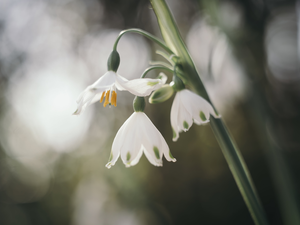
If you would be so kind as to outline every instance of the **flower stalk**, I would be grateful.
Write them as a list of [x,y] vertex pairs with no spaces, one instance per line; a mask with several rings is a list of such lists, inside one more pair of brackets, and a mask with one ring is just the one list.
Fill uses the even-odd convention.
[[[256,225],[267,225],[268,222],[251,178],[246,165],[240,152],[222,120],[211,117],[211,127],[222,150],[222,151],[245,202]],[[182,79],[185,83],[194,89],[196,93],[197,93],[209,102],[214,108],[216,110],[212,103],[200,78],[194,64],[182,39],[176,24],[170,11],[164,0],[150,0],[158,21],[162,35],[167,45],[179,58],[178,64],[180,64],[184,73],[185,79]]]
[[173,71],[171,68],[164,66],[152,66],[148,68],[143,72],[143,75],[142,73],[141,78],[145,78],[145,77],[149,71],[150,72],[152,70],[156,69],[161,70],[165,70],[170,72],[174,72]]
[[156,37],[149,33],[140,29],[139,29],[131,28],[133,29],[129,29],[122,31],[121,31],[114,44],[113,49],[114,50],[116,51],[117,50],[117,46],[120,39],[123,35],[130,32],[135,33],[141,34],[142,35],[146,37],[151,40],[157,44],[165,50],[170,54],[174,54],[172,50],[164,43]]

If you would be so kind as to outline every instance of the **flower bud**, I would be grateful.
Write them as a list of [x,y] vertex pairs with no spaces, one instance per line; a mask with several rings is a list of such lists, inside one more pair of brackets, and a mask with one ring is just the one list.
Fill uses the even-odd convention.
[[120,62],[120,57],[118,52],[114,50],[113,50],[108,59],[107,65],[108,67],[108,71],[112,71],[116,72],[119,66]]
[[173,88],[169,85],[165,85],[153,92],[149,98],[149,103],[154,104],[163,102],[167,100],[172,96],[174,92]]
[[133,102],[133,108],[135,112],[144,112],[145,106],[145,101],[144,97],[142,97],[136,96]]

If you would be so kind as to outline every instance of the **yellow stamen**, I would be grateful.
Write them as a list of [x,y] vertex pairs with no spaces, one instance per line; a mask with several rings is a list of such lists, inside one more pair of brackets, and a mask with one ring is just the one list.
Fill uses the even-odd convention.
[[102,94],[100,101],[101,104],[104,98],[105,90]]
[[110,91],[107,91],[105,97],[104,107],[106,107],[107,104],[109,104],[109,99]]
[[114,90],[112,93],[111,104],[115,106],[117,106],[116,103],[117,98],[117,94]]

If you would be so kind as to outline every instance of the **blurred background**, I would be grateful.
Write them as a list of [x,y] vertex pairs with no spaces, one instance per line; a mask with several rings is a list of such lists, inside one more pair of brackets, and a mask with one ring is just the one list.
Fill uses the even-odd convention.
[[[121,30],[129,28],[140,28],[161,37],[154,13],[148,0],[0,0],[0,218],[0,225],[100,225],[200,224],[211,225],[250,225],[254,224],[209,125],[192,127],[187,133],[181,133],[178,141],[173,144],[170,122],[171,99],[162,104],[147,105],[146,113],[164,136],[177,162],[171,163],[165,161],[162,168],[153,167],[143,155],[137,166],[126,169],[120,159],[109,171],[105,166],[108,160],[113,139],[118,129],[131,114],[133,96],[125,92],[118,92],[118,107],[104,108],[99,102],[91,106],[81,116],[71,116],[77,106],[75,100],[82,91],[106,72],[106,63],[116,37]],[[247,164],[271,225],[289,225],[300,224],[299,212],[300,132],[300,2],[285,0],[230,0],[226,1],[208,0],[167,0],[202,79],[213,101],[235,139]],[[129,79],[136,78],[148,67],[151,60],[164,60],[154,52],[160,48],[137,34],[127,34],[120,40],[118,48],[121,58],[119,74]],[[156,71],[149,75],[155,77],[160,71]]]

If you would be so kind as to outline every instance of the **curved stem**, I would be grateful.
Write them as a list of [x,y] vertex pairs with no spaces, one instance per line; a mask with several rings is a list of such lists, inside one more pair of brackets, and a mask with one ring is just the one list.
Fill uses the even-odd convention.
[[163,66],[168,68],[172,70],[173,70],[173,66],[172,68],[173,65],[170,65],[164,62],[160,61],[150,61],[149,65],[150,64],[152,66]]
[[175,64],[172,60],[172,56],[174,55],[167,55],[165,52],[158,50],[157,49],[156,53],[164,58],[171,64],[172,64],[173,67]]
[[121,37],[126,33],[131,32],[140,34],[144,36],[153,41],[167,51],[168,53],[173,54],[174,54],[172,50],[168,47],[166,45],[163,41],[159,40],[158,38],[151,34],[147,32],[140,29],[136,29],[135,28],[131,29],[128,29],[121,32],[120,33],[115,42],[113,48],[113,50],[116,50],[117,48],[118,43]]
[[161,69],[166,70],[170,72],[173,72],[173,70],[167,67],[163,66],[153,66],[148,68],[143,72],[143,73],[141,77],[142,78],[143,78],[147,75],[146,74],[152,70],[157,69]]

